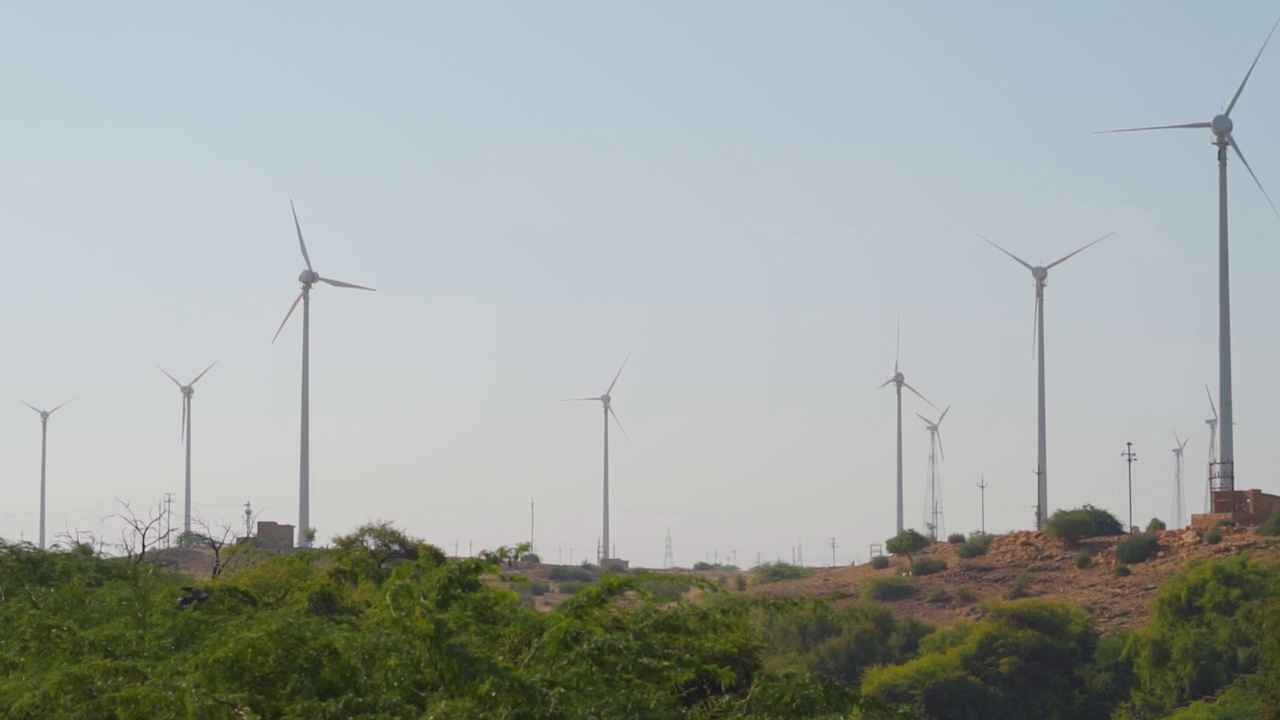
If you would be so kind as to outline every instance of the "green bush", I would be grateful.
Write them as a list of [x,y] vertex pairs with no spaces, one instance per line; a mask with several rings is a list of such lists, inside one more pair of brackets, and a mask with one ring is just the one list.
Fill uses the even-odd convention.
[[908,578],[896,576],[890,576],[867,578],[863,584],[863,591],[865,596],[870,599],[884,602],[900,600],[911,596],[916,590]]
[[780,561],[764,563],[756,567],[753,572],[753,583],[762,584],[786,580],[804,578],[811,574],[810,569]]
[[1076,568],[1085,569],[1092,565],[1092,560],[1090,554],[1082,552],[1076,555],[1074,560]]
[[1016,576],[1006,596],[1012,600],[1024,598],[1028,597],[1034,581],[1030,575],[1024,573]]
[[1116,567],[1112,575],[1117,578],[1121,578],[1131,576],[1132,572],[1128,566],[1124,565],[1120,565]]
[[1213,527],[1205,534],[1204,539],[1207,544],[1214,545],[1219,544],[1223,538],[1223,533],[1219,527]]
[[976,601],[976,596],[971,589],[966,586],[961,586],[956,589],[956,597],[963,602],[970,603]]
[[558,591],[563,594],[570,595],[574,595],[583,587],[588,583],[573,581],[566,581],[558,583]]
[[917,559],[912,563],[911,572],[913,575],[922,576],[934,574],[946,569],[947,565],[946,561],[940,558],[930,557],[922,557]]
[[541,596],[550,592],[550,587],[547,583],[535,582],[530,584],[529,589],[529,593],[534,596]]
[[871,559],[870,563],[874,569],[884,569],[889,567],[890,561],[888,557],[881,555],[877,555]]
[[745,591],[748,585],[747,579],[745,575],[739,574],[734,576],[734,586],[737,591]]
[[619,562],[609,562],[606,568],[606,572],[617,574],[625,574],[629,571],[625,563]]
[[1073,544],[1085,537],[1093,536],[1095,529],[1095,523],[1092,517],[1086,512],[1082,510],[1065,511],[1059,510],[1052,515],[1046,524],[1045,531],[1048,536]]
[[913,560],[912,555],[930,544],[930,540],[913,529],[907,529],[886,541],[886,548],[891,554],[907,556],[908,560]]
[[1130,536],[1118,544],[1115,551],[1117,559],[1121,562],[1127,564],[1134,564],[1143,562],[1155,554],[1158,548],[1158,542],[1156,536],[1149,533],[1139,533]]
[[590,582],[593,578],[592,573],[584,568],[580,567],[566,566],[557,566],[550,569],[547,576],[552,581],[561,581]]
[[1275,536],[1280,535],[1280,509],[1274,513],[1258,526],[1256,533],[1260,535],[1271,536]]
[[639,584],[639,588],[648,593],[655,600],[659,602],[668,602],[677,600],[690,590],[691,585],[685,578],[679,575],[665,574],[651,574]]
[[1237,521],[1231,518],[1222,518],[1215,523],[1215,527],[1221,527],[1232,528],[1238,526]]
[[960,544],[966,541],[965,536],[961,533],[953,533],[947,536],[947,540],[948,544]]
[[1150,534],[1167,530],[1167,524],[1158,518],[1152,518],[1147,525],[1146,532]]
[[532,552],[528,552],[520,556],[520,561],[530,563],[541,563],[540,556]]
[[950,599],[950,596],[948,592],[945,588],[936,588],[929,593],[927,597],[928,602],[939,603],[944,602]]
[[980,534],[972,537],[965,541],[957,550],[959,557],[963,559],[968,559],[985,555],[994,536]]

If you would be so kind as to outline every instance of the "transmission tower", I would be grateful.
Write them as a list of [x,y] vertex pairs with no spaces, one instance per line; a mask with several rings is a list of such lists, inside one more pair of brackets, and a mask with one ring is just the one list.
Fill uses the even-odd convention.
[[666,534],[665,548],[663,564],[663,568],[675,568],[672,546],[672,540],[669,527]]

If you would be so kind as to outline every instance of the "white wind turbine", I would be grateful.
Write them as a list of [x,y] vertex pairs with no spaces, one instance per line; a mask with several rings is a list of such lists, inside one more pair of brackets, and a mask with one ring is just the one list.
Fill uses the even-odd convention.
[[609,517],[609,416],[613,415],[614,420],[619,425],[619,429],[626,438],[626,433],[611,406],[611,393],[619,378],[623,369],[629,359],[629,353],[603,396],[568,399],[564,401],[598,401],[602,403],[604,418],[603,489],[603,543],[600,555],[601,564],[608,560],[610,552]]
[[1219,438],[1217,472],[1220,487],[1225,490],[1234,490],[1233,396],[1232,392],[1230,314],[1227,175],[1226,166],[1228,146],[1235,152],[1275,212],[1280,216],[1280,211],[1272,201],[1246,160],[1233,134],[1234,123],[1230,116],[1262,54],[1280,22],[1279,19],[1271,30],[1237,90],[1223,112],[1207,122],[1101,131],[1095,134],[1171,129],[1210,129],[1214,136],[1214,144],[1217,148],[1218,176],[1219,264],[1219,354],[1221,421],[1218,425]]
[[307,536],[310,527],[309,512],[309,305],[312,286],[318,281],[332,286],[372,291],[372,288],[323,277],[314,271],[311,263],[292,201],[290,202],[301,251],[306,265],[299,277],[301,291],[293,303],[273,338],[273,344],[301,300],[303,306],[301,394],[300,464],[299,475],[299,492],[298,547],[307,547],[310,543]]
[[1183,477],[1183,452],[1190,438],[1186,440],[1180,440],[1174,431],[1175,441],[1177,445],[1172,451],[1175,457],[1175,483],[1170,528],[1175,529],[1181,529],[1186,526],[1186,522]]
[[1035,282],[1035,305],[1033,315],[1033,352],[1038,358],[1037,418],[1038,422],[1037,449],[1037,530],[1043,530],[1048,517],[1047,484],[1047,442],[1045,396],[1044,317],[1044,289],[1047,283],[1048,271],[1086,249],[1115,233],[1109,233],[1045,266],[1033,266],[983,236],[979,237],[1029,270]]
[[40,493],[39,526],[39,548],[44,549],[46,545],[46,463],[47,451],[47,423],[50,416],[55,412],[75,399],[69,400],[49,410],[42,410],[18,398],[13,398],[39,414],[41,423],[41,440]]
[[[926,494],[926,522],[934,541],[945,534],[942,524],[943,514],[938,460],[944,457],[939,429],[941,423],[950,409],[950,404],[941,414],[936,422],[930,420],[918,412],[917,417],[923,420],[930,435],[929,461]],[[935,456],[935,444],[937,453]]]
[[216,363],[216,361],[207,368],[186,385],[184,385],[161,367],[157,366],[180,390],[183,397],[181,429],[181,437],[185,447],[185,462],[184,535],[190,534],[192,514],[191,501],[191,442],[190,438],[191,414],[191,402],[194,391],[193,387]]
[[876,389],[880,389],[891,384],[895,386],[897,411],[896,424],[896,459],[897,463],[896,486],[897,501],[896,532],[900,534],[904,528],[903,469],[902,420],[902,388],[905,387],[937,410],[936,406],[911,386],[905,382],[905,377],[899,368],[900,344],[900,322],[899,320],[895,346],[895,373],[891,378]]
[[1209,429],[1210,435],[1208,455],[1208,474],[1206,483],[1205,514],[1212,512],[1211,495],[1213,483],[1213,471],[1217,461],[1217,427],[1219,420],[1217,411],[1209,388],[1206,385],[1206,390],[1213,414],[1212,418],[1204,420]]

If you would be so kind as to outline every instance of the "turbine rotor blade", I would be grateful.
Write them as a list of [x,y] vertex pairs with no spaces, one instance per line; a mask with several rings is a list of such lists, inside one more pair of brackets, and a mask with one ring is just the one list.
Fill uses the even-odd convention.
[[11,395],[9,396],[29,408],[38,413],[42,412],[41,410],[15,396]]
[[935,429],[934,435],[937,439],[940,459],[945,459],[945,455],[942,444],[940,432]]
[[626,364],[629,359],[631,353],[629,352],[614,378],[609,387],[606,391],[605,395],[609,395],[616,384],[620,376],[622,371]]
[[180,389],[184,386],[173,376],[166,371],[161,367],[157,364],[157,368],[161,370],[161,372],[177,385]]
[[938,420],[935,424],[936,426],[940,426],[940,425],[947,414],[951,406],[949,404],[946,409],[944,409],[941,415]]
[[1215,422],[1218,420],[1218,414],[1211,393],[1207,384],[1206,384],[1205,388],[1208,399],[1211,405],[1211,409],[1213,413]]
[[928,425],[933,425],[934,423],[920,413],[916,413],[917,417],[918,417]]
[[626,432],[611,405],[605,407],[607,407],[609,414],[613,416],[614,420],[617,425],[619,430],[621,431],[628,443],[630,443],[629,437]]
[[907,383],[903,382],[902,384],[935,409],[938,409],[936,405],[935,405],[921,394],[914,388]]
[[899,371],[900,347],[900,314],[897,319],[896,329],[895,350],[895,376]]
[[1002,252],[1029,270],[1034,270],[1033,266],[1020,258],[1019,258],[984,236],[976,232],[971,230],[978,237]]
[[1175,430],[1173,433],[1175,438],[1175,442],[1181,447],[1182,446],[1182,442],[1179,438]]
[[890,378],[890,379],[886,381],[882,384],[875,389],[877,390],[882,389],[886,386],[894,382],[893,378]]
[[181,428],[180,438],[180,442],[185,442],[187,435],[187,427],[189,420],[189,400],[185,394],[183,398]]
[[1109,237],[1115,234],[1111,232],[1087,244],[1073,252],[1048,265],[1044,266],[1046,270],[1050,269],[1064,262],[1068,259]]
[[1260,58],[1276,29],[1280,24],[1280,19],[1273,26],[1258,53],[1233,97],[1223,114],[1229,117],[1232,111]]
[[1095,131],[1090,134],[1108,134],[1145,131],[1171,129],[1206,129],[1211,128],[1211,122],[1197,122],[1184,124],[1157,126],[1153,126]]
[[339,287],[372,291],[377,291],[373,288],[354,284],[345,282],[322,277],[317,277],[320,281],[335,287]]
[[602,401],[602,397],[585,397],[583,398],[575,398],[565,399],[559,400],[563,402],[574,401]]
[[47,412],[50,414],[54,413],[59,409],[69,404],[81,396],[77,396],[61,404],[56,406]]
[[1255,181],[1257,185],[1262,192],[1275,213],[1280,217],[1280,211],[1270,197],[1244,156],[1232,134],[1228,134],[1227,139],[1230,145]]
[[202,372],[194,379],[189,383],[189,386],[193,386],[197,382],[210,370],[218,363],[215,361]]
[[303,297],[303,293],[299,293],[299,294],[291,306],[285,317],[272,340],[272,344],[276,340],[296,307]]
[[296,208],[295,208],[292,200],[290,200],[291,209],[293,216],[302,254],[308,270],[313,271],[312,265],[305,244],[296,213]]

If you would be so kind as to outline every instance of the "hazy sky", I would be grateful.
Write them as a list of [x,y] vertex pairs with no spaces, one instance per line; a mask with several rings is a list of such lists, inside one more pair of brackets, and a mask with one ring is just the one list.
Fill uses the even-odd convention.
[[[232,3],[211,7],[85,3],[12,5],[0,30],[4,339],[0,389],[46,407],[85,393],[50,420],[49,527],[115,534],[116,498],[145,506],[182,489],[181,396],[155,363],[186,380],[217,359],[193,399],[194,506],[206,519],[237,521],[247,500],[266,519],[296,522],[300,322],[269,342],[296,292],[301,260],[288,209],[294,199],[318,273],[378,288],[377,294],[317,287],[312,312],[312,518],[323,541],[372,517],[392,520],[451,551],[527,540],[530,499],[536,499],[536,545],[546,559],[582,560],[600,537],[600,408],[557,399],[602,393],[628,351],[634,353],[614,392],[614,407],[631,438],[612,443],[613,539],[620,557],[659,566],[669,528],[677,560],[784,558],[802,541],[806,563],[849,562],[894,531],[894,395],[874,389],[893,373],[895,318],[902,316],[902,366],[908,381],[950,414],[943,425],[945,530],[977,529],[979,476],[986,476],[988,529],[1030,528],[1035,500],[1035,363],[1031,353],[1033,286],[1029,273],[973,236],[973,228],[1032,262],[1050,261],[1111,230],[1117,234],[1051,272],[1046,300],[1050,508],[1092,503],[1126,516],[1124,442],[1135,443],[1135,519],[1171,513],[1174,430],[1186,437],[1188,511],[1203,504],[1208,382],[1217,394],[1216,175],[1208,130],[1092,137],[1093,129],[1209,120],[1228,101],[1275,18],[1272,3],[1234,3],[1230,13],[1200,2],[898,3]],[[1278,491],[1280,382],[1275,377],[1280,222],[1235,158],[1231,158],[1237,485]],[[39,417],[8,399],[0,414],[0,536],[34,540],[38,523]],[[1270,47],[1234,113],[1239,144],[1270,191],[1280,194],[1280,47]],[[905,400],[907,523],[922,525],[928,437],[914,396]]]

